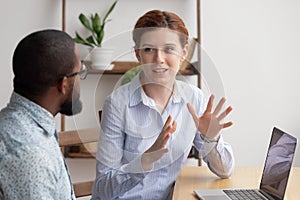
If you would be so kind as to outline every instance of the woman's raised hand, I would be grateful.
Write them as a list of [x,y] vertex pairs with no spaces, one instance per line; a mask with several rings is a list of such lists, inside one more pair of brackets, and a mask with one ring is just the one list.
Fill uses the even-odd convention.
[[234,123],[230,122],[222,123],[222,120],[227,117],[228,114],[232,111],[232,107],[231,106],[227,107],[225,111],[221,112],[221,110],[226,100],[224,97],[220,100],[216,107],[214,111],[212,112],[213,103],[214,99],[214,95],[211,95],[208,102],[207,107],[202,116],[198,116],[196,112],[194,107],[189,102],[187,105],[188,109],[192,116],[194,120],[195,124],[197,128],[201,133],[204,136],[209,139],[214,139],[223,128],[226,128],[232,125]]

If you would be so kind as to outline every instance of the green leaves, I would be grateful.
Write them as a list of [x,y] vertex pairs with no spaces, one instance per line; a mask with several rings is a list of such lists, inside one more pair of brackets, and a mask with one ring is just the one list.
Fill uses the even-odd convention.
[[82,12],[79,16],[80,23],[92,34],[85,39],[83,39],[76,31],[76,37],[74,38],[75,42],[81,44],[86,45],[92,47],[101,47],[104,36],[104,30],[106,23],[110,21],[111,20],[107,19],[108,17],[114,9],[118,0],[116,0],[111,6],[108,11],[105,15],[102,21],[98,13],[92,14],[89,18],[85,16]]
[[100,34],[101,28],[101,21],[99,16],[97,12],[95,15],[91,15],[91,19],[93,28],[93,30],[97,35]]
[[94,46],[91,44],[91,43],[84,39],[76,32],[76,37],[74,38],[75,42],[81,44],[86,45],[92,47]]
[[108,17],[113,10],[117,2],[117,0],[112,4],[112,5],[109,10],[106,14],[103,20],[103,22],[106,22],[107,17]]
[[81,13],[79,16],[79,19],[83,26],[89,30],[92,31],[92,30],[89,20],[85,15]]

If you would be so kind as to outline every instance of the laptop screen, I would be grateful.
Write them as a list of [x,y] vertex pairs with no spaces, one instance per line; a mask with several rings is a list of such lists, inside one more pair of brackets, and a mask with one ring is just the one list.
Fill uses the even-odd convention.
[[274,127],[273,130],[271,140],[269,146],[264,168],[260,185],[260,189],[270,195],[275,199],[282,200],[284,196],[286,188],[290,170],[291,169],[297,141],[297,139],[290,135]]

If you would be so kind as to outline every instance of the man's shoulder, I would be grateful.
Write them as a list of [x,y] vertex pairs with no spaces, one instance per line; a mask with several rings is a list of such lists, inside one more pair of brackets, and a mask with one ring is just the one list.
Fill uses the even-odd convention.
[[15,134],[19,135],[19,133],[24,133],[34,124],[34,120],[32,119],[28,113],[23,110],[12,109],[8,107],[6,107],[0,111],[0,138],[2,134],[3,135],[8,134],[10,135]]
[[37,159],[40,157],[42,158],[48,155],[42,154],[44,155],[40,156],[43,151],[41,149],[45,148],[43,144],[47,141],[47,137],[44,132],[43,128],[36,124],[36,122],[27,114],[21,111],[16,111],[2,112],[1,110],[0,117],[0,137],[2,149],[0,146],[0,154],[8,156],[17,156],[21,161],[28,162],[23,158],[32,156],[32,157]]
[[20,121],[20,119],[26,120],[27,119],[30,117],[28,111],[25,110],[25,109],[14,107],[8,105],[0,111],[0,122],[5,121],[13,121],[14,123]]

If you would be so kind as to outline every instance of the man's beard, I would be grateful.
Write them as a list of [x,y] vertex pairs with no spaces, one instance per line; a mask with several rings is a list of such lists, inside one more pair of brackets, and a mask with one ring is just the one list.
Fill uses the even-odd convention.
[[81,112],[82,108],[82,103],[79,97],[79,95],[75,95],[78,97],[74,100],[72,100],[72,97],[70,98],[71,100],[68,100],[64,102],[61,106],[61,108],[59,112],[62,114],[69,116],[75,115]]

